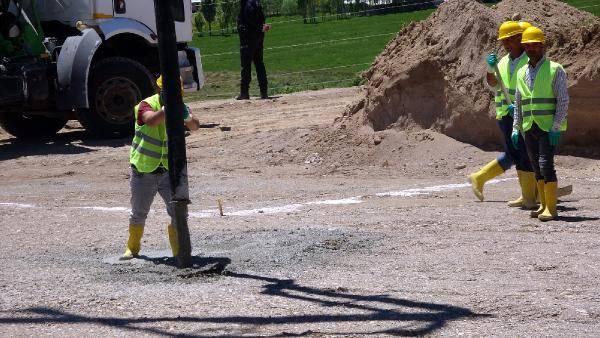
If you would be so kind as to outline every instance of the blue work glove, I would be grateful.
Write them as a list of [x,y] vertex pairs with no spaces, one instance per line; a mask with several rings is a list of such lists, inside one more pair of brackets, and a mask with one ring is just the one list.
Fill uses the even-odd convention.
[[519,150],[519,131],[517,130],[513,130],[511,136],[512,143],[515,149]]
[[514,117],[514,112],[515,106],[514,104],[510,104],[507,109],[507,112],[511,115],[509,116]]
[[550,131],[549,134],[549,139],[550,145],[555,146],[559,145],[561,133],[560,131]]
[[497,55],[493,53],[488,55],[486,60],[488,67],[489,70],[494,71],[494,67],[497,65],[498,61]]

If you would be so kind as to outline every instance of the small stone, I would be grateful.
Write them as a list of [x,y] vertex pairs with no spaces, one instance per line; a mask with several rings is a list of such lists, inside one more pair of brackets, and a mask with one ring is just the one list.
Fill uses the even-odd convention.
[[462,164],[460,165],[456,165],[455,168],[457,170],[465,169],[466,167],[466,165]]

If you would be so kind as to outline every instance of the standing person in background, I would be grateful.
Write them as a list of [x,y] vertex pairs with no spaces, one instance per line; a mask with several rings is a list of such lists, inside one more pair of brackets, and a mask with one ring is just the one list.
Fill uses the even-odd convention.
[[[507,202],[510,207],[520,207],[533,210],[537,205],[535,191],[536,184],[535,175],[531,166],[524,144],[523,138],[519,136],[516,144],[513,144],[511,137],[513,126],[513,117],[514,105],[506,103],[499,81],[503,83],[509,94],[509,101],[514,102],[517,82],[516,75],[518,70],[527,64],[528,58],[521,43],[523,30],[532,25],[526,22],[506,21],[499,28],[498,39],[502,44],[507,54],[499,60],[496,54],[490,54],[486,61],[488,68],[486,79],[488,85],[494,89],[495,95],[496,118],[503,137],[502,141],[504,152],[477,172],[469,176],[473,191],[476,196],[482,202],[484,198],[483,193],[484,184],[489,180],[502,174],[514,164],[516,168],[522,195],[515,200]],[[496,78],[495,67],[498,67],[501,78]]]
[[[160,94],[158,93],[143,100],[134,108],[135,120],[135,130],[130,153],[131,176],[130,180],[131,198],[131,209],[129,221],[129,234],[125,252],[120,259],[127,260],[138,257],[141,247],[141,241],[147,216],[156,193],[160,194],[165,203],[168,215],[173,218],[174,212],[171,203],[171,194],[169,177],[167,135],[165,120],[165,110]],[[192,131],[198,130],[200,126],[198,119],[192,115],[188,106],[183,113],[184,125]],[[166,226],[173,256],[177,256],[178,250],[177,234],[172,222]],[[158,88],[162,89],[162,75],[157,81]]]
[[260,91],[260,95],[261,99],[268,99],[268,84],[266,71],[263,59],[263,45],[265,32],[270,31],[271,25],[265,23],[265,17],[259,0],[240,0],[240,11],[237,20],[238,32],[240,40],[241,76],[240,95],[235,98],[242,101],[250,99],[249,88],[251,80],[251,65],[254,63],[256,70]]
[[512,136],[513,141],[516,145],[521,133],[524,137],[525,145],[536,176],[538,190],[540,197],[540,207],[535,211],[531,211],[531,216],[542,221],[554,220],[557,216],[557,178],[554,163],[554,154],[562,133],[567,130],[567,117],[569,98],[567,87],[567,76],[561,64],[548,60],[545,56],[545,37],[542,31],[536,27],[529,27],[522,33],[522,43],[529,58],[527,66],[520,69],[517,74],[517,91],[515,95],[516,103]]

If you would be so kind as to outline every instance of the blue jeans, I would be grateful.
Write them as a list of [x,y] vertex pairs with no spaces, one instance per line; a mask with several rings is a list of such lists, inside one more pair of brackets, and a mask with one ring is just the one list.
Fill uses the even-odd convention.
[[508,114],[498,121],[498,124],[503,137],[503,144],[504,152],[498,156],[497,160],[502,168],[506,171],[514,164],[517,170],[529,172],[532,172],[533,170],[522,135],[519,135],[519,142],[518,140],[519,149],[515,149],[512,142],[511,136],[513,128],[513,118]]

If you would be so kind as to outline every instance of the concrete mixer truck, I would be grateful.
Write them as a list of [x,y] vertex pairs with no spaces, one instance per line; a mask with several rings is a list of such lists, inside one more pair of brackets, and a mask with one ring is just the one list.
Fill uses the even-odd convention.
[[[7,132],[20,139],[38,139],[51,136],[64,127],[68,120],[78,120],[88,132],[98,137],[124,136],[133,133],[133,108],[139,101],[155,92],[155,80],[160,72],[154,0],[0,0],[0,126]],[[172,8],[174,12],[180,71],[185,91],[197,91],[203,86],[204,80],[199,49],[187,45],[192,39],[192,17],[190,0],[173,0]]]

